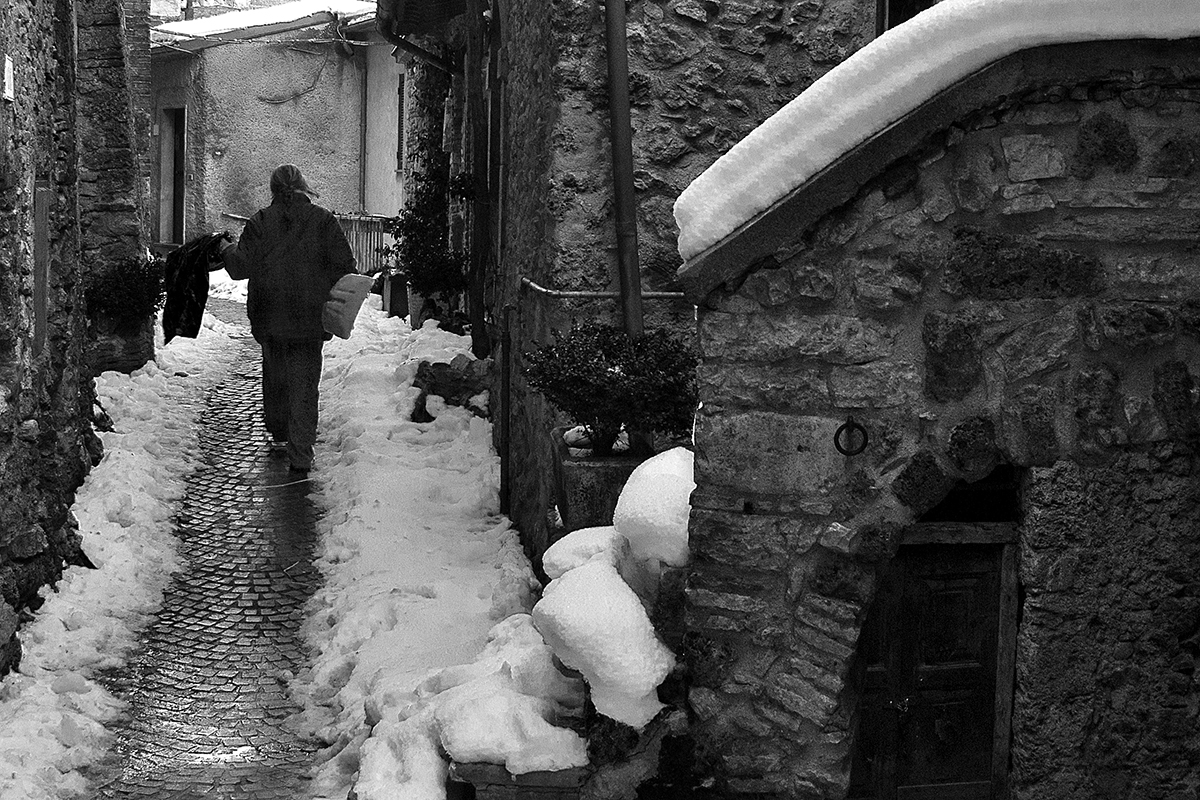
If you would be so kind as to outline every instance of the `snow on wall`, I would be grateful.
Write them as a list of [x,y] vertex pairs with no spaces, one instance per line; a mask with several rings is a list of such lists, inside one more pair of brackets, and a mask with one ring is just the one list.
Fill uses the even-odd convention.
[[686,262],[719,242],[846,153],[953,83],[1010,54],[1033,47],[1070,42],[1145,38],[1178,39],[1200,35],[1200,4],[1193,0],[946,0],[886,33],[833,69],[727,152],[685,189],[674,205],[680,255]]

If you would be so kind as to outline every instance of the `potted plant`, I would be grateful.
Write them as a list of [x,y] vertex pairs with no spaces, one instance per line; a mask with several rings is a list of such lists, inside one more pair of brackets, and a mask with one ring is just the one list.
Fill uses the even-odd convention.
[[386,231],[395,241],[376,250],[390,260],[392,265],[388,270],[389,276],[402,276],[413,294],[408,300],[411,323],[415,329],[427,318],[437,318],[444,328],[461,332],[463,319],[458,307],[460,294],[467,288],[466,254],[450,245],[448,208],[452,193],[449,185],[437,169],[413,176],[404,208],[386,223]]
[[151,255],[126,257],[88,274],[84,286],[89,331],[88,360],[96,374],[109,369],[130,372],[153,358],[153,321],[166,296],[164,259]]
[[557,496],[559,511],[567,531],[589,526],[610,524],[620,489],[636,465],[655,450],[652,443],[633,434],[628,456],[614,456],[614,445],[621,431],[681,437],[690,435],[697,398],[695,376],[696,358],[686,345],[664,331],[654,331],[633,339],[615,326],[589,323],[578,325],[565,335],[556,333],[555,342],[525,355],[524,375],[529,385],[541,393],[553,406],[584,429],[591,456],[573,455],[563,436],[566,427],[556,428],[552,433],[559,457],[556,461]]

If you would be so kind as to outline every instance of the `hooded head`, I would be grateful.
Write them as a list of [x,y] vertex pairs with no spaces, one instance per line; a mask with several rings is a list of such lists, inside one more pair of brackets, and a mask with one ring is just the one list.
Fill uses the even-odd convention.
[[270,188],[273,198],[280,199],[290,199],[292,195],[299,192],[312,197],[320,196],[309,187],[299,168],[291,164],[285,164],[277,167],[270,178]]

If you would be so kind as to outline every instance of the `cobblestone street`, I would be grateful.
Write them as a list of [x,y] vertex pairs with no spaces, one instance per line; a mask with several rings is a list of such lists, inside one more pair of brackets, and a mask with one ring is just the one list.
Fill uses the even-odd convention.
[[[200,417],[202,466],[190,479],[176,527],[184,566],[167,587],[161,611],[142,634],[142,649],[123,670],[106,676],[106,684],[130,706],[113,730],[117,738],[112,757],[92,774],[95,798],[299,800],[307,795],[307,770],[317,745],[293,734],[285,720],[297,710],[287,696],[287,680],[305,663],[299,628],[304,616],[304,605],[317,586],[318,574],[312,563],[319,510],[310,494],[310,483],[289,474],[285,456],[269,453],[261,420],[259,349],[249,336],[234,342],[241,351],[227,382],[213,390]],[[236,304],[212,301],[209,309],[226,321],[245,324],[244,314]]]

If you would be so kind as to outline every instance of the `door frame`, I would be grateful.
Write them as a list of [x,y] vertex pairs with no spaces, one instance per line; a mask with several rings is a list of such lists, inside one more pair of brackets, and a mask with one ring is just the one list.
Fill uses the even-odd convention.
[[901,537],[901,545],[952,545],[985,544],[1001,545],[999,616],[997,627],[994,722],[992,757],[992,800],[1008,800],[1010,793],[1010,759],[1012,715],[1015,684],[1016,649],[1019,603],[1018,571],[1019,553],[1019,534],[1017,524],[1012,522],[917,522],[906,528]]

